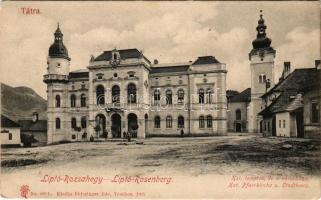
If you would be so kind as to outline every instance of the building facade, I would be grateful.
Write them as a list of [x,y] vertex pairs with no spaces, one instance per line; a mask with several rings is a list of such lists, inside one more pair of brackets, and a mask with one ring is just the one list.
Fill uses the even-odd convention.
[[25,135],[32,136],[34,140],[33,145],[36,146],[46,145],[47,143],[47,120],[41,120],[40,121],[38,112],[33,112],[32,115],[32,119],[30,119],[18,120],[18,124],[22,125],[21,126],[21,135]]
[[124,133],[129,132],[133,137],[144,138],[150,136],[173,136],[182,134],[193,136],[209,135],[207,136],[225,135],[227,130],[226,76],[227,72],[226,65],[220,62],[213,56],[198,57],[194,62],[164,64],[160,64],[155,60],[152,64],[138,49],[128,49],[105,51],[97,57],[92,56],[86,69],[74,71],[70,71],[70,60],[67,49],[63,43],[63,35],[58,25],[58,27],[54,35],[54,42],[49,49],[47,73],[44,77],[44,81],[47,85],[48,114],[48,143],[58,142],[63,140],[76,141],[93,137],[124,138]]
[[321,97],[321,88],[320,84],[321,76],[321,69],[320,60],[315,60],[316,75],[312,77],[309,77],[310,81],[306,84],[303,87],[300,91],[302,94],[304,108],[303,106],[304,133],[304,137],[306,138],[310,138],[319,139],[321,138],[321,111],[320,107]]
[[21,145],[21,144],[20,125],[7,117],[3,115],[1,115],[1,147],[20,147]]
[[262,127],[262,131],[265,135],[270,136],[295,137],[308,138],[320,138],[320,111],[319,107],[320,97],[320,70],[317,65],[320,61],[316,59],[316,66],[313,68],[300,68],[296,69],[292,72],[290,72],[290,62],[284,62],[284,69],[278,83],[266,93],[262,97],[265,107],[259,114],[264,119],[261,121]]
[[248,130],[248,116],[247,118],[248,113],[248,109],[251,98],[251,90],[252,89],[248,88],[247,89],[228,98],[228,109],[227,113],[228,125],[228,131],[233,132],[247,132]]

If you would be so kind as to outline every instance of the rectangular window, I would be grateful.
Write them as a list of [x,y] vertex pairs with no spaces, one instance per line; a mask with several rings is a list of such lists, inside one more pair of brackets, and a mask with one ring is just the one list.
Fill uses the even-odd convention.
[[9,140],[12,140],[12,133],[9,133],[8,137],[9,135]]
[[312,101],[311,104],[311,123],[320,123],[320,118],[319,103],[316,101]]
[[72,137],[72,139],[76,139],[76,135],[73,134]]
[[286,125],[286,121],[284,120],[283,120],[283,127],[284,129]]
[[279,128],[283,127],[282,126],[282,122],[283,121],[279,120]]

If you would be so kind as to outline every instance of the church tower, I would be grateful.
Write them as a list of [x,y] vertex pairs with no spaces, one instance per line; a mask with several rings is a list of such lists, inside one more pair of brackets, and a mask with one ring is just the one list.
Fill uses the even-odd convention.
[[261,9],[260,19],[258,20],[258,24],[256,28],[257,32],[257,36],[255,40],[253,40],[252,45],[253,47],[249,55],[251,75],[251,102],[248,109],[248,132],[260,132],[260,120],[257,115],[263,108],[263,104],[260,97],[270,88],[274,87],[274,61],[276,52],[271,45],[271,39],[266,36],[266,31],[267,27],[263,18],[262,11]]
[[67,103],[68,95],[68,79],[70,64],[70,60],[67,49],[63,43],[63,35],[58,24],[57,28],[54,34],[54,43],[50,46],[48,55],[47,60],[47,73],[44,77],[44,81],[47,85],[47,118],[48,122],[47,127],[48,127],[47,134],[47,144],[62,140],[67,139],[67,113],[68,101]]

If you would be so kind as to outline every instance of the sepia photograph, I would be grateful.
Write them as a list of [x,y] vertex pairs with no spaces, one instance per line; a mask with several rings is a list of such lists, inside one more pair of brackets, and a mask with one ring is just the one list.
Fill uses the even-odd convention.
[[320,1],[111,1],[0,1],[1,159],[1,198],[39,199],[213,199],[319,199],[321,194],[320,171],[321,114],[320,105],[321,94],[320,33]]

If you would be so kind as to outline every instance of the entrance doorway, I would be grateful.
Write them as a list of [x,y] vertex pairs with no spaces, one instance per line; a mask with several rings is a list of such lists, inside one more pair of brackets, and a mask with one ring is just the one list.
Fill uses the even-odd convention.
[[145,134],[147,134],[148,130],[148,114],[145,114],[144,118],[145,124]]
[[303,109],[299,109],[295,116],[296,117],[297,133],[297,137],[302,138],[304,138],[304,130],[303,115]]
[[272,136],[276,136],[276,117],[274,116],[272,120]]
[[259,129],[259,132],[262,133],[263,133],[263,121],[261,119],[260,123],[259,127],[260,125]]
[[96,119],[96,125],[95,127],[96,135],[99,139],[100,136],[101,138],[103,134],[106,129],[106,117],[102,114],[98,114],[95,119]]
[[130,113],[128,116],[128,132],[131,133],[132,138],[137,138],[138,126],[137,119],[137,115],[133,113]]
[[236,132],[241,132],[242,131],[241,128],[241,123],[236,123]]
[[118,114],[113,114],[111,118],[112,123],[111,127],[112,133],[113,138],[121,138],[121,116]]

